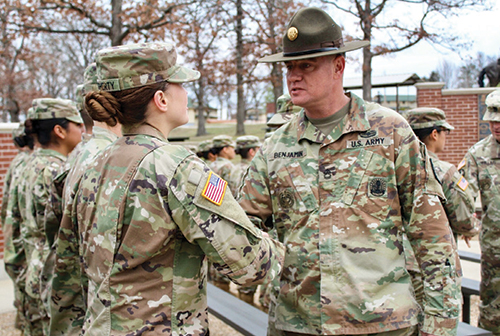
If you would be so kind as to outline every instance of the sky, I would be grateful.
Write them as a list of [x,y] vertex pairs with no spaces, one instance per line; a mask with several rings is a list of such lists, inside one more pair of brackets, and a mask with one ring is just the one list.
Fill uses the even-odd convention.
[[[378,56],[373,59],[372,64],[372,76],[415,73],[421,77],[428,77],[431,72],[439,67],[440,63],[446,59],[458,65],[460,65],[466,57],[475,57],[478,52],[482,52],[487,56],[500,57],[500,1],[496,0],[492,0],[492,10],[488,11],[475,12],[471,11],[447,18],[441,18],[439,23],[463,39],[461,41],[467,44],[467,48],[457,51],[452,51],[425,41],[421,41],[416,45],[404,51],[385,56]],[[345,78],[361,77],[361,66],[362,56],[359,51],[359,64],[354,64],[355,66],[346,69]]]

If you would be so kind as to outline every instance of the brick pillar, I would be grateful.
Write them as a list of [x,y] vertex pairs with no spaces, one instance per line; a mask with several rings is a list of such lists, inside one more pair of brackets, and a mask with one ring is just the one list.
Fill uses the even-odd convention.
[[[13,158],[17,155],[18,151],[15,147],[12,140],[12,131],[18,127],[19,123],[0,123],[0,208],[2,203],[4,188],[4,182],[6,173],[8,169]],[[3,232],[0,227],[0,259],[3,259],[4,253],[4,237]]]
[[434,107],[442,109],[442,89],[446,83],[440,82],[424,82],[422,83],[416,83],[415,86],[417,90],[417,107]]

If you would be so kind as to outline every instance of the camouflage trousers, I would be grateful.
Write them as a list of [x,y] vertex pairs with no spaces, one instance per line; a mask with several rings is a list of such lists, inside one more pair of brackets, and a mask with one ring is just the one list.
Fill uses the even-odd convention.
[[479,327],[490,331],[495,335],[500,335],[500,249],[481,241],[481,247],[482,251],[481,258],[481,277],[479,315]]

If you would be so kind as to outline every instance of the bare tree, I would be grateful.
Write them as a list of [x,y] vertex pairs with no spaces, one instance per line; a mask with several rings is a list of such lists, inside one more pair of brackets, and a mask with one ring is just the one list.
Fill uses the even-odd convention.
[[183,55],[187,61],[193,63],[198,71],[201,73],[201,77],[195,82],[194,89],[197,101],[195,105],[197,112],[198,121],[197,136],[206,135],[205,118],[208,111],[208,103],[207,90],[209,86],[216,84],[215,70],[218,65],[218,48],[217,44],[220,35],[224,33],[227,24],[221,15],[221,7],[217,0],[209,1],[187,7],[185,11],[183,17],[189,24],[182,28],[176,31],[176,37],[178,41],[179,49],[183,51]]
[[96,1],[48,0],[36,0],[24,6],[19,6],[19,12],[21,16],[21,26],[29,31],[63,34],[86,34],[107,36],[112,46],[121,45],[127,37],[133,40],[141,40],[153,38],[164,38],[165,29],[157,29],[181,20],[175,16],[175,10],[185,5],[195,3],[195,0],[178,1],[170,3],[159,0],[150,0],[146,2],[141,2],[118,0],[111,0],[107,3]]
[[[446,17],[455,14],[459,10],[467,8],[478,8],[484,6],[485,0],[342,0],[338,1],[322,0],[323,3],[329,4],[342,11],[351,15],[357,19],[360,25],[363,35],[362,39],[371,42],[370,46],[363,48],[363,99],[371,101],[371,87],[372,58],[378,56],[405,50],[424,40],[443,45],[456,44],[456,38],[449,31],[433,29],[434,19],[438,16]],[[411,14],[400,20],[402,5]],[[383,37],[383,42],[374,42],[381,40],[375,38],[376,34]],[[414,21],[408,18],[418,16],[418,20]]]

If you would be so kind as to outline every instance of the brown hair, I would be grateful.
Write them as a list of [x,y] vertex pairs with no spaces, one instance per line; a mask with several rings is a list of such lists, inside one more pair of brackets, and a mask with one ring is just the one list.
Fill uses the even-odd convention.
[[91,91],[85,97],[85,107],[92,119],[103,122],[110,126],[115,126],[118,122],[125,126],[135,125],[144,122],[147,106],[158,90],[165,91],[168,85],[166,81],[144,86],[137,88],[133,88],[120,91],[109,92],[105,91]]

